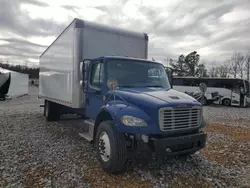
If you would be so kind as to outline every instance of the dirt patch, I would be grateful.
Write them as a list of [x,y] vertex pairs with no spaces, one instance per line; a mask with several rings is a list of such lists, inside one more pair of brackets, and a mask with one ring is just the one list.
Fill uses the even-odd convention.
[[202,154],[208,158],[221,164],[233,166],[240,166],[250,164],[250,151],[248,147],[240,142],[234,141],[230,143],[228,143],[224,141],[210,141],[209,143],[208,141],[206,148],[204,148],[201,152]]
[[48,182],[49,179],[50,181],[53,177],[53,170],[51,167],[47,166],[37,166],[33,168],[27,168],[24,172],[24,178],[23,182],[26,188],[31,188],[35,187],[37,188],[41,188],[45,187]]
[[208,141],[205,148],[201,151],[202,154],[211,160],[218,162],[220,164],[231,166],[236,166],[234,167],[240,166],[242,167],[250,164],[250,128],[220,124],[211,124],[204,128],[204,132],[217,133],[227,136],[229,138],[224,140],[218,139],[208,139]]
[[152,183],[148,180],[142,180],[138,175],[134,174],[135,175],[129,174],[114,175],[108,174],[100,170],[100,167],[96,167],[96,168],[86,171],[86,173],[84,177],[84,182],[89,183],[91,187],[95,188],[104,187],[108,187],[112,188],[119,187],[138,188],[148,188],[152,187]]
[[208,188],[213,187],[203,178],[198,177],[198,174],[197,177],[187,176],[180,174],[178,174],[171,178],[172,180],[170,184],[169,183],[169,187],[176,188],[184,188],[188,187],[197,188],[203,187],[204,188]]
[[209,124],[208,126],[204,128],[204,131],[207,132],[213,132],[223,134],[227,136],[229,136],[234,139],[240,141],[250,141],[250,128],[246,128],[242,127],[228,125],[218,124]]
[[[152,186],[152,182],[148,179],[142,177],[138,172],[134,171],[132,167],[128,165],[128,166],[123,173],[120,173],[116,175],[110,174],[107,173],[102,170],[101,166],[96,158],[95,153],[92,149],[94,149],[92,147],[88,148],[92,151],[87,152],[81,152],[82,148],[75,148],[72,152],[72,156],[74,156],[73,164],[81,168],[81,170],[77,172],[80,173],[84,173],[84,174],[81,181],[82,181],[87,184],[92,188],[108,187],[111,188],[115,187],[115,188],[119,187],[138,188],[151,188]],[[81,153],[81,155],[78,154]]]
[[249,116],[247,119],[246,117],[242,118],[237,117],[237,118],[232,117],[228,116],[224,115],[226,116],[218,116],[212,119],[212,122],[216,123],[217,121],[219,124],[234,125],[232,126],[236,125],[239,126],[250,127],[250,121]]

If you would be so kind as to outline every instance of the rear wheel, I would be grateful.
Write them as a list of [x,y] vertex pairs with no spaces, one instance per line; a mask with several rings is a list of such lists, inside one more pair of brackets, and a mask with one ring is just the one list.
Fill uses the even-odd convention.
[[231,104],[231,100],[229,99],[224,99],[223,101],[223,105],[228,106],[232,105]]
[[43,114],[44,118],[46,115],[46,100],[44,100],[44,103]]
[[47,121],[56,121],[60,119],[60,106],[58,104],[51,102],[47,100],[45,100],[44,114]]
[[103,121],[99,126],[97,130],[95,144],[96,144],[97,156],[100,163],[105,172],[112,173],[117,173],[122,171],[125,167],[127,160],[127,151],[125,135],[119,132],[118,131],[114,125],[113,121]]

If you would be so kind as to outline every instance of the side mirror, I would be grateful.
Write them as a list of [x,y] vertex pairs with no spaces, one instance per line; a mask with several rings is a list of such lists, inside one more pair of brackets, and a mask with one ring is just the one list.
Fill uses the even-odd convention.
[[80,80],[81,78],[80,83],[81,86],[84,90],[85,92],[87,88],[87,86],[88,72],[89,64],[91,60],[87,59],[86,59],[82,61],[79,66],[80,66]]

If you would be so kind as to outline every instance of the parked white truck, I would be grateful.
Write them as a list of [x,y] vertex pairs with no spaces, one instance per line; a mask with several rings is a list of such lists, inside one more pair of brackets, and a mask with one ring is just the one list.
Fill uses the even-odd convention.
[[183,93],[171,89],[168,77],[162,64],[147,60],[148,42],[148,36],[144,33],[139,33],[92,23],[75,18],[71,23],[45,51],[40,57],[39,92],[39,97],[45,100],[44,114],[48,122],[59,120],[61,115],[67,112],[80,113],[84,119],[83,125],[86,131],[78,134],[89,141],[94,143],[99,161],[106,172],[115,173],[124,169],[127,159],[128,153],[136,150],[138,141],[142,142],[158,155],[189,155],[205,147],[206,134],[200,130],[204,126],[202,106],[197,100]]

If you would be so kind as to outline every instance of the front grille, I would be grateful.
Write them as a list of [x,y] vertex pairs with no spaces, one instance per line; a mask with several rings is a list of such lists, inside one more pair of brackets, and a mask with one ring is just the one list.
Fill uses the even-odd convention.
[[201,125],[202,111],[201,107],[200,107],[194,106],[196,107],[188,108],[179,108],[165,107],[160,109],[159,112],[159,121],[160,129],[163,131],[169,131],[173,130],[186,129],[191,128],[198,127]]

